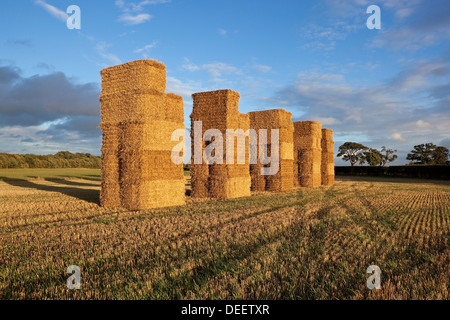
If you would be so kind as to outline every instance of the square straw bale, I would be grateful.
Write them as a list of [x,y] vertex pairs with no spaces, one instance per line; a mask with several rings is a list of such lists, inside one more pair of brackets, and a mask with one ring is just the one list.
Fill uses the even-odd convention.
[[172,148],[180,142],[171,140],[172,132],[177,129],[184,129],[184,114],[183,101],[181,97],[173,94],[165,94],[166,82],[166,75],[165,66],[157,61],[147,60],[138,60],[101,70],[102,82],[102,91],[100,96],[103,139],[102,150],[102,182],[101,199],[102,205],[115,206],[121,205],[131,210],[139,210],[164,206],[184,204],[185,190],[185,184],[182,164],[176,165],[172,162],[171,155]]
[[322,129],[322,152],[321,169],[322,185],[334,185],[334,146],[333,135],[332,137],[333,131],[330,129]]
[[[282,109],[272,109],[270,110],[249,112],[250,122],[250,127],[256,130],[259,136],[259,130],[263,129],[267,129],[267,150],[268,156],[270,156],[271,134],[271,129],[278,129],[279,135],[279,168],[278,173],[272,176],[262,176],[260,170],[264,165],[251,165],[250,169],[252,181],[252,190],[256,191],[260,191],[264,190],[277,192],[293,190],[293,163],[294,159],[293,150],[293,137],[294,129],[292,121],[292,114]],[[259,154],[259,149],[263,147],[259,142],[258,137],[258,163],[260,163]]]
[[294,185],[304,187],[317,187],[321,185],[321,172],[322,152],[321,148],[322,142],[322,136],[321,123],[314,121],[301,121],[297,122],[294,122],[294,160],[295,164],[293,168],[294,177],[295,177]]

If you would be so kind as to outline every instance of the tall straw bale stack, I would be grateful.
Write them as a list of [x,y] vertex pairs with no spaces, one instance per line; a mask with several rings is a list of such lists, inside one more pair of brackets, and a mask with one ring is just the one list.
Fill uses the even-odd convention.
[[335,176],[334,159],[334,150],[333,131],[330,129],[322,129],[322,140],[321,144],[322,148],[321,171],[322,179],[322,185],[333,185]]
[[[245,138],[245,144],[239,143],[239,139],[234,138],[234,159],[233,164],[227,164],[226,153],[227,140],[226,135],[227,129],[242,129],[245,133],[249,128],[249,115],[241,114],[238,109],[240,94],[231,90],[218,90],[216,91],[204,92],[196,93],[192,95],[194,101],[193,110],[191,116],[191,137],[192,147],[191,172],[191,186],[192,190],[191,195],[194,197],[209,197],[217,199],[227,199],[241,197],[250,195],[250,178],[248,168],[248,137]],[[202,121],[202,129],[201,136],[203,139],[205,132],[209,129],[216,129],[220,131],[223,137],[223,159],[222,164],[207,164],[202,160],[201,164],[194,164],[195,146],[195,134],[194,125],[195,121]],[[245,148],[245,164],[237,164],[237,152],[238,148]],[[202,140],[202,145],[201,152],[205,150],[207,143]]]
[[262,175],[260,169],[264,167],[259,158],[259,149],[265,146],[259,145],[259,137],[257,144],[258,160],[257,164],[250,164],[251,186],[253,191],[263,191],[265,190],[279,192],[292,190],[293,186],[293,137],[294,129],[292,121],[292,114],[282,109],[273,109],[270,110],[250,112],[250,127],[255,130],[259,134],[259,130],[263,129],[267,129],[267,144],[266,148],[268,156],[271,156],[270,152],[272,143],[271,138],[271,130],[275,129],[279,129],[279,163],[278,172],[273,175]]
[[314,121],[300,121],[298,122],[294,122],[294,164],[293,168],[294,180],[294,186],[309,187],[319,187],[321,184],[321,163],[322,149],[321,151],[322,136],[321,123]]
[[184,129],[184,114],[183,101],[181,97],[173,94],[165,94],[166,82],[166,75],[165,66],[157,61],[147,60],[139,60],[101,70],[102,92],[100,96],[102,121],[100,126],[103,132],[102,159],[102,176],[101,205],[109,207],[113,207],[121,205],[131,210],[138,210],[177,205],[183,205],[185,201],[185,184],[182,164],[177,165],[172,162],[171,153],[173,148],[180,141],[171,141],[173,131],[177,129]]

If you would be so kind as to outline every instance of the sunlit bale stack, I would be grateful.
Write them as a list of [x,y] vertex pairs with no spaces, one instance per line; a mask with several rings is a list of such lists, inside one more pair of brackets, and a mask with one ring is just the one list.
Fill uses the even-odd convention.
[[[271,136],[271,129],[279,129],[279,164],[277,173],[273,175],[261,175],[261,169],[265,166],[270,166],[274,164],[263,165],[258,157],[258,164],[250,164],[251,186],[253,191],[272,191],[279,192],[292,190],[293,186],[293,135],[294,129],[292,121],[292,114],[282,109],[275,109],[271,110],[250,112],[250,127],[256,131],[260,135],[260,129],[267,129],[267,156],[271,157],[271,147],[272,143]],[[259,144],[258,138],[258,155],[260,148],[265,147]]]
[[319,187],[321,184],[321,160],[322,152],[321,148],[322,136],[321,123],[314,121],[300,121],[298,122],[294,122],[294,167],[293,171],[294,175],[294,186],[299,187]]
[[322,140],[321,144],[322,152],[321,167],[322,181],[322,185],[333,185],[335,176],[334,159],[334,150],[333,131],[330,129],[322,129]]
[[[239,113],[238,106],[240,96],[237,92],[230,90],[218,90],[216,91],[196,93],[192,95],[194,103],[191,118],[191,128],[192,156],[190,168],[191,174],[191,193],[192,197],[208,197],[218,199],[227,199],[241,197],[250,195],[250,184],[248,150],[248,136],[241,140],[233,135],[234,147],[231,147],[231,139],[229,142],[228,152],[233,151],[233,164],[227,164],[227,129],[241,129],[245,132],[248,131],[250,123],[248,115]],[[203,138],[205,133],[208,129],[216,129],[221,132],[223,139],[223,155],[222,164],[206,164],[202,156],[201,163],[195,163],[195,155],[198,151],[195,150],[195,121],[202,121],[202,131],[200,136]],[[244,151],[243,157],[244,163],[238,165],[238,148]],[[205,142],[202,138],[200,151],[202,154],[207,145],[214,142]]]
[[177,205],[183,205],[185,201],[185,185],[182,163],[174,164],[171,157],[172,149],[181,141],[171,141],[173,131],[177,129],[184,129],[184,112],[182,98],[173,94],[165,94],[166,80],[165,66],[159,62],[148,60],[139,60],[101,70],[102,80],[102,92],[100,97],[102,121],[100,125],[103,131],[101,204],[108,207],[112,207],[121,205],[131,210],[138,210]]
[[116,207],[121,205],[120,196],[119,169],[119,161],[118,157],[119,151],[119,129],[117,124],[100,123],[100,127],[102,130],[103,139],[101,151],[102,151],[102,168],[101,172],[102,180],[101,184],[100,201],[101,205],[107,207]]

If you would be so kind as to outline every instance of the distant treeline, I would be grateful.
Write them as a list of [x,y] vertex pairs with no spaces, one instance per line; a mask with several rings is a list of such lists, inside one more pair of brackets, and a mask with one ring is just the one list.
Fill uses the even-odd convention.
[[88,153],[72,153],[68,151],[62,151],[53,155],[15,154],[0,153],[0,168],[101,168],[101,157],[95,156]]
[[414,178],[437,179],[450,180],[450,166],[446,165],[406,165],[402,166],[377,167],[365,166],[335,166],[335,175],[347,175],[370,176],[382,176],[397,177]]

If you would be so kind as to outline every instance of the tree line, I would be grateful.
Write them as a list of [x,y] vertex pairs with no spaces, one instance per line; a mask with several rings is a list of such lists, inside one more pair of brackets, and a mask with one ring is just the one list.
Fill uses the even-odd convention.
[[17,154],[0,153],[0,168],[101,168],[101,157],[86,153],[72,153],[68,151],[61,151],[53,155]]
[[[385,166],[389,163],[393,162],[399,157],[395,154],[398,150],[389,149],[384,146],[379,150],[367,147],[359,143],[353,142],[347,142],[339,147],[338,157],[342,157],[343,161],[349,161],[352,167],[356,164],[362,165],[367,162],[368,166]],[[431,143],[427,143],[414,146],[413,150],[407,155],[406,159],[409,160],[411,165],[450,165],[449,158],[449,150],[442,146],[438,146]]]

